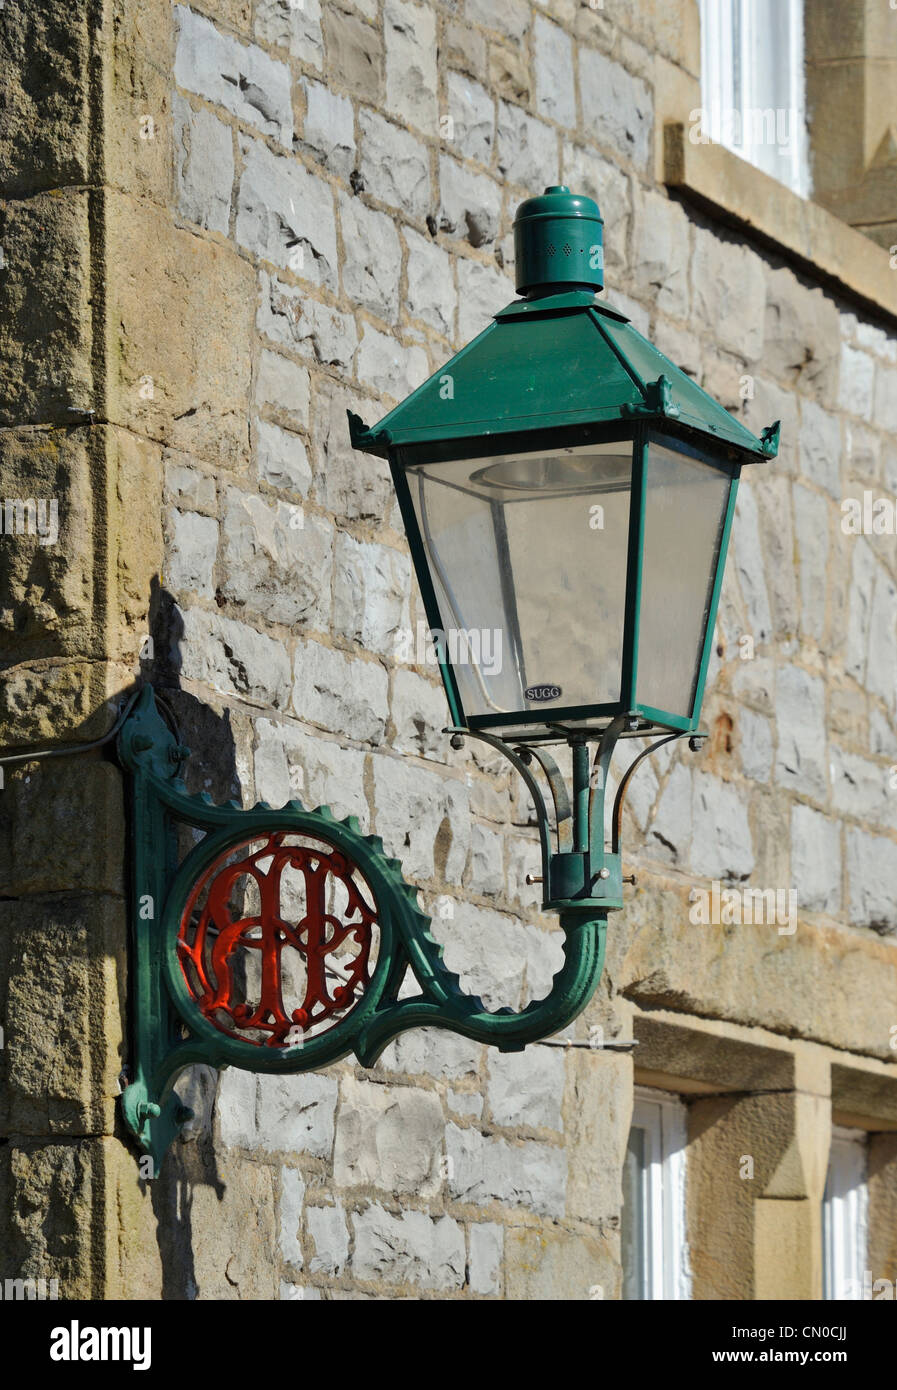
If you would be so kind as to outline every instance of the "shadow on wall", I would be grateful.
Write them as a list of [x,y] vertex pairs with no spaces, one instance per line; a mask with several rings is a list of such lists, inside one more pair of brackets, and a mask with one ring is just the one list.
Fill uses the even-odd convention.
[[[225,1191],[213,1149],[212,1116],[218,1073],[210,1067],[198,1065],[184,1071],[175,1089],[195,1115],[168,1151],[158,1178],[149,1183],[163,1278],[162,1299],[189,1300],[198,1296],[194,1259],[193,1204],[198,1187],[211,1187],[220,1202]],[[175,717],[182,742],[190,747],[192,755],[183,772],[189,794],[206,791],[216,803],[241,796],[229,710],[219,715],[181,688],[183,622],[174,600],[155,577],[151,585],[150,622],[152,645],[141,665],[142,678],[152,684]],[[189,828],[182,827],[178,853],[180,859],[195,843]]]

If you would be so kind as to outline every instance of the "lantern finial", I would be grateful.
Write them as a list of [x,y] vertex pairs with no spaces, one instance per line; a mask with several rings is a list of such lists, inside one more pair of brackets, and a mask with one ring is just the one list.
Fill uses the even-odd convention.
[[577,289],[600,291],[603,287],[603,263],[602,220],[597,203],[587,196],[574,194],[564,185],[547,187],[543,195],[528,199],[518,207],[514,224],[517,292],[530,298]]

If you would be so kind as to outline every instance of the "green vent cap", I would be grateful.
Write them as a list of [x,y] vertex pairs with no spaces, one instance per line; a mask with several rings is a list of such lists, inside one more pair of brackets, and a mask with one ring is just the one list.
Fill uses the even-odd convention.
[[516,282],[518,293],[531,298],[576,288],[597,292],[603,288],[603,223],[597,203],[585,195],[572,194],[566,185],[548,187],[542,195],[524,201],[518,208],[514,223]]

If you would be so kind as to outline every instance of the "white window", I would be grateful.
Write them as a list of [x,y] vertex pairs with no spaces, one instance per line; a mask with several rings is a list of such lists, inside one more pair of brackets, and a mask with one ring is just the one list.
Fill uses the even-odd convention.
[[685,1220],[685,1170],[686,1138],[685,1107],[678,1099],[661,1092],[636,1087],[632,1122],[623,1174],[622,1243],[624,1300],[688,1299],[690,1292]]
[[827,1178],[823,1202],[823,1298],[829,1300],[862,1300],[867,1256],[867,1137],[864,1131],[833,1127]]
[[[721,144],[803,196],[810,194],[805,99],[803,27],[803,0],[700,0],[702,93],[701,136]],[[692,140],[697,122],[692,121]]]

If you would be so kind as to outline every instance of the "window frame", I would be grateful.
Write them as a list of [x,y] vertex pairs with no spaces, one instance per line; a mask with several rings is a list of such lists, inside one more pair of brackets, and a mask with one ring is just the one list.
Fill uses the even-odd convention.
[[[823,1301],[855,1301],[863,1299],[864,1281],[868,1260],[868,1134],[865,1130],[832,1125],[828,1167],[822,1205],[822,1249]],[[830,1188],[834,1172],[846,1183],[845,1191],[832,1194]],[[854,1293],[841,1292],[846,1287],[853,1286]]]
[[[806,81],[804,65],[804,0],[759,0],[774,17],[771,25],[757,12],[757,0],[699,0],[701,35],[701,108],[710,125],[704,129],[717,143],[787,187],[798,197],[809,198],[811,190],[808,131],[806,117]],[[775,157],[764,157],[769,148],[764,141],[752,141],[754,122],[745,115],[770,110],[777,112],[787,109],[795,130],[787,157],[775,145]],[[723,113],[737,112],[740,140],[726,139]],[[776,100],[769,104],[776,62],[780,63],[786,82],[788,91],[775,93]]]
[[636,1086],[630,1129],[639,1128],[645,1132],[645,1165],[640,1173],[639,1198],[641,1203],[643,1240],[638,1274],[641,1300],[688,1300],[691,1296],[691,1279],[688,1250],[685,1201],[687,1158],[686,1107],[679,1097],[670,1093]]

